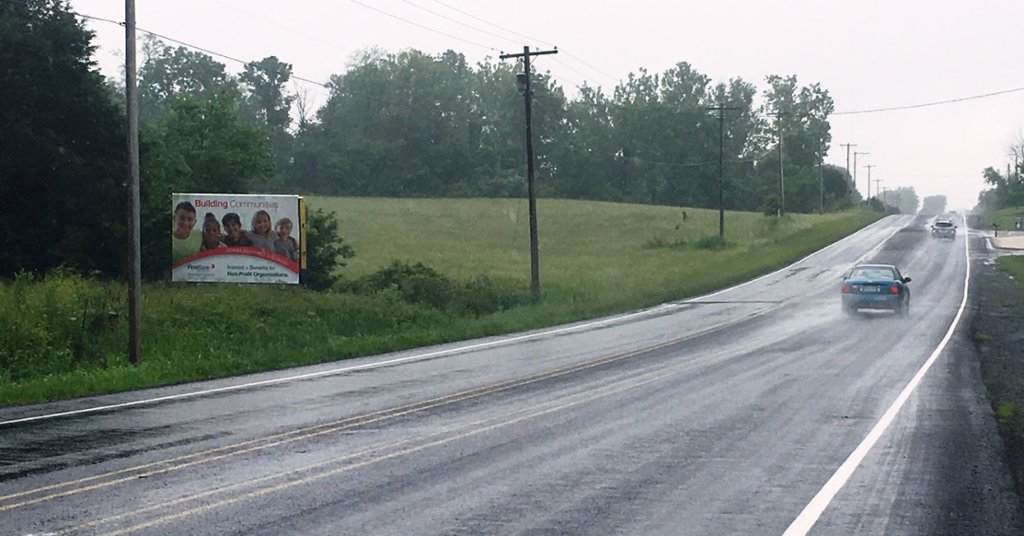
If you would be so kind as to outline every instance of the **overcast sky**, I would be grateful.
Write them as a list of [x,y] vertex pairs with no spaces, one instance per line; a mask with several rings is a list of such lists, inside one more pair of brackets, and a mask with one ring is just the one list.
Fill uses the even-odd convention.
[[[932,1],[916,0],[717,0],[705,2],[637,0],[612,7],[579,0],[521,0],[516,2],[485,0],[145,0],[137,2],[138,27],[248,62],[272,55],[294,65],[294,75],[321,82],[345,70],[353,52],[374,46],[393,52],[411,47],[432,54],[451,49],[461,52],[473,63],[503,52],[521,52],[523,46],[560,49],[559,55],[536,58],[537,69],[550,71],[568,91],[585,81],[610,93],[616,82],[642,67],[657,74],[684,60],[717,82],[740,77],[763,89],[766,75],[796,75],[801,85],[819,83],[833,96],[837,113],[927,103],[1024,88],[1024,2],[1016,0]],[[946,194],[952,209],[973,207],[984,184],[980,172],[989,165],[1004,171],[1009,160],[1005,150],[1024,129],[1024,90],[960,103],[891,112],[832,116],[832,142],[827,162],[846,167],[846,150],[839,144],[856,143],[858,169],[858,188],[866,194],[867,164],[883,187],[913,186],[920,196]],[[124,49],[124,29],[111,23],[88,21],[96,33],[100,66],[109,76],[118,76]],[[124,17],[124,3],[107,0],[71,0],[72,7],[79,13],[121,21]],[[241,65],[218,57],[233,72],[241,71]]]

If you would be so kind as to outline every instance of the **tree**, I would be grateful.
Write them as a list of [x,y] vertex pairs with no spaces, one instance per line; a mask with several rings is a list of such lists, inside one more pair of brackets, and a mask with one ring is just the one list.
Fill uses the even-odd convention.
[[215,92],[227,92],[236,98],[240,98],[237,80],[226,72],[224,64],[217,62],[209,55],[189,49],[183,46],[172,48],[153,36],[147,35],[143,41],[143,61],[139,69],[138,85],[140,118],[146,120],[159,118],[166,114],[175,100],[184,95],[205,95]]
[[0,122],[0,225],[7,230],[0,238],[0,276],[7,277],[22,270],[41,272],[63,265],[115,277],[123,272],[126,248],[125,125],[92,58],[92,36],[63,0],[27,0],[0,4]]
[[291,123],[290,111],[295,96],[287,93],[285,87],[291,77],[292,66],[279,60],[274,55],[257,62],[246,63],[244,72],[238,77],[246,92],[242,100],[241,113],[250,123],[260,126],[267,132],[274,156],[273,160],[277,177],[282,177],[292,156],[293,137],[289,131]]
[[945,213],[947,201],[946,196],[942,195],[937,195],[933,196],[928,196],[923,199],[920,213],[928,215],[940,215]]
[[798,88],[796,76],[781,77],[773,75],[766,78],[769,86],[763,93],[764,104],[761,109],[762,114],[779,114],[775,123],[770,126],[775,132],[762,132],[761,139],[771,139],[774,146],[778,147],[778,132],[781,132],[785,165],[786,209],[801,212],[815,212],[819,205],[819,194],[817,166],[821,154],[827,154],[831,138],[828,116],[834,111],[834,103],[828,93],[817,84]]
[[273,175],[269,137],[261,128],[243,123],[239,117],[233,95],[217,92],[205,96],[182,96],[177,99],[163,118],[146,124],[141,132],[142,186],[142,261],[144,276],[151,279],[162,277],[171,265],[168,237],[171,192],[245,193]]

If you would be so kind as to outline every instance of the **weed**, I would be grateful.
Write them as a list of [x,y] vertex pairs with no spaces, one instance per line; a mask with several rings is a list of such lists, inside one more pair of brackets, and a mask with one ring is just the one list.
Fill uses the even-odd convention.
[[996,413],[1000,420],[1005,421],[1012,421],[1017,413],[1017,406],[1015,402],[1005,401],[999,404],[996,410]]

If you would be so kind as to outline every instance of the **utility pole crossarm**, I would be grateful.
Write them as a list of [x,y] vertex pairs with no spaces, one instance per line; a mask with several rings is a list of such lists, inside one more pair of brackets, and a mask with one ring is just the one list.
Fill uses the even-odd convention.
[[519,53],[501,54],[498,59],[508,59],[533,56],[555,54],[559,53],[557,49],[545,51],[529,51],[528,47],[524,47],[524,53]]

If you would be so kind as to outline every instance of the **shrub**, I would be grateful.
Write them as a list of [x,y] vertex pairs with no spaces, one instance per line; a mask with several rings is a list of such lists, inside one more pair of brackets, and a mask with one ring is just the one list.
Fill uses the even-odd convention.
[[343,240],[338,231],[339,224],[335,215],[319,208],[308,212],[306,224],[306,246],[307,263],[306,286],[313,290],[326,290],[331,288],[338,280],[340,276],[336,272],[337,268],[347,266],[343,259],[348,259],[355,256],[354,250],[349,246],[344,244]]
[[393,260],[390,265],[350,283],[348,289],[356,294],[383,294],[406,303],[423,305],[455,315],[472,315],[478,317],[529,302],[526,293],[516,285],[509,283],[497,283],[484,274],[463,282],[457,281],[420,262],[413,264]]
[[111,284],[101,284],[63,269],[52,272],[44,278],[24,273],[18,275],[12,282],[0,285],[0,305],[6,314],[0,316],[0,376],[9,381],[105,366],[109,354],[125,346],[122,342],[123,331],[119,330],[118,322],[111,321],[123,316],[123,295],[119,288]]

